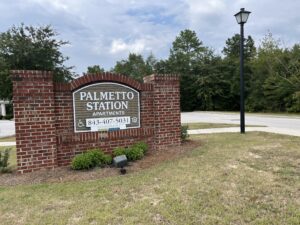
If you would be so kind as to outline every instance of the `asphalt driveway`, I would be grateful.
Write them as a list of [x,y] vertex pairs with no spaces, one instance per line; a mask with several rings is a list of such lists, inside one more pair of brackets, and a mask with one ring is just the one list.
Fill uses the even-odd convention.
[[15,123],[14,121],[6,120],[0,120],[0,137],[4,137],[11,136],[15,135]]
[[[300,136],[300,116],[288,116],[280,115],[260,114],[256,114],[246,113],[245,118],[245,122],[246,126],[248,125],[252,125],[266,126],[264,127],[246,128],[246,131],[263,131],[291,135]],[[200,111],[194,112],[181,113],[181,123],[193,123],[197,122],[212,123],[240,124],[240,117],[239,113],[210,112],[205,112]],[[231,128],[229,129],[223,128],[221,129],[204,129],[209,131],[210,130],[213,134],[213,131],[218,132],[238,132],[240,128]]]

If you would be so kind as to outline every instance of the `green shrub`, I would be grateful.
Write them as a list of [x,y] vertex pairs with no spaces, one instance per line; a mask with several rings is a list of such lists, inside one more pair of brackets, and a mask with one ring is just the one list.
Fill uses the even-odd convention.
[[71,166],[72,169],[77,170],[89,169],[94,167],[93,164],[93,162],[90,156],[90,155],[83,153],[80,154],[75,156],[72,161]]
[[132,146],[134,147],[141,148],[143,150],[143,154],[146,154],[147,150],[148,152],[148,147],[147,143],[146,143],[142,141],[136,143]]
[[4,172],[8,171],[8,166],[9,162],[8,164],[9,154],[9,149],[7,149],[3,152],[0,151],[0,172]]
[[182,142],[186,141],[189,136],[188,131],[187,133],[188,129],[188,125],[182,125],[181,128],[181,140]]
[[147,151],[148,149],[148,145],[144,142],[140,142],[136,143],[129,148],[119,147],[115,148],[113,152],[113,156],[126,155],[128,161],[133,161],[141,159]]
[[71,165],[72,169],[76,170],[89,169],[93,168],[97,166],[101,166],[111,164],[112,160],[111,156],[107,155],[105,155],[102,151],[98,149],[93,149],[95,150],[89,150],[86,152],[78,155],[73,158]]
[[113,152],[113,156],[127,155],[126,154],[126,149],[123,147],[118,147],[114,149]]
[[108,165],[112,164],[112,156],[110,155],[104,155],[103,159],[102,163],[103,161],[103,164]]
[[144,156],[143,149],[141,148],[133,146],[129,147],[131,148],[126,149],[125,154],[126,152],[126,156],[129,161],[133,161],[141,159]]

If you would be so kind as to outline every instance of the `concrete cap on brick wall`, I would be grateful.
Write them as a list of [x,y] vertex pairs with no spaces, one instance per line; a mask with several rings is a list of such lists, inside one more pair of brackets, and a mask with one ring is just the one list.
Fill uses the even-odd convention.
[[154,74],[146,76],[143,79],[145,83],[150,83],[156,81],[179,81],[179,77],[181,77],[177,74]]
[[52,80],[53,78],[53,72],[51,71],[32,70],[10,70],[10,73],[13,81],[21,81],[24,79],[30,79],[34,80],[35,78],[39,79]]

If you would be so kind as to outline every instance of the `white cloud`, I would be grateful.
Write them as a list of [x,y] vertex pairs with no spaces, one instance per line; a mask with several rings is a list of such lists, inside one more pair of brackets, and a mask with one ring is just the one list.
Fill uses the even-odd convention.
[[30,4],[34,4],[47,5],[47,7],[52,7],[56,9],[57,10],[69,10],[70,8],[67,3],[67,1],[57,0],[28,0],[26,1]]
[[111,45],[110,52],[112,54],[116,54],[124,52],[124,51],[134,53],[142,53],[145,48],[145,44],[144,40],[136,40],[132,43],[126,43],[121,39],[115,39],[117,40],[113,40]]
[[208,14],[214,14],[217,12],[223,11],[226,7],[225,2],[221,0],[209,0],[211,1],[203,0],[186,0],[186,2],[189,7],[189,12],[193,14],[201,15]]

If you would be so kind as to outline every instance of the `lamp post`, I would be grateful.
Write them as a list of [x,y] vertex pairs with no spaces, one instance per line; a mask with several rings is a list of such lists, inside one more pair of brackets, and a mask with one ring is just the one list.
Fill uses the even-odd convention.
[[238,24],[240,24],[240,131],[241,133],[245,133],[245,121],[244,102],[244,56],[244,25],[247,21],[248,17],[251,12],[247,11],[246,12],[244,8],[241,8],[239,12],[234,15],[236,19]]

